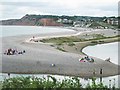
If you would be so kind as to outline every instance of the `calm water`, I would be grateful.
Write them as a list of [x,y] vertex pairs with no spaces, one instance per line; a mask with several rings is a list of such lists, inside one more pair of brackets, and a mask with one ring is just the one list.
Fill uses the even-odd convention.
[[[83,52],[87,54],[88,55],[100,58],[104,60],[105,60],[105,59],[110,57],[111,61],[112,62],[116,64],[119,64],[120,66],[119,60],[118,62],[118,58],[119,54],[118,56],[119,48],[118,46],[120,45],[120,42],[115,42],[113,43],[104,44],[100,44],[93,46],[89,46],[83,49]],[[117,84],[117,88],[118,86],[119,85],[119,88],[120,86],[120,75],[116,75],[118,76],[107,77],[106,79],[114,79],[117,81],[115,81]],[[119,83],[119,84],[118,84],[118,81]]]
[[73,32],[73,30],[60,28],[61,27],[49,27],[35,26],[0,26],[0,37],[13,36],[19,35],[34,34],[42,34],[49,33],[60,32],[64,32],[68,31]]
[[99,44],[94,46],[89,46],[83,49],[83,52],[89,55],[90,56],[92,56],[100,58],[104,60],[110,57],[111,61],[112,62],[116,64],[118,64],[118,52],[119,48],[118,50],[118,45],[120,45],[120,41],[118,44],[118,42],[114,42],[114,43],[103,44]]
[[[19,35],[32,34],[45,33],[49,33],[58,32],[71,31],[72,33],[72,30],[60,28],[56,27],[58,28],[48,27],[44,27],[28,26],[3,26],[1,27],[0,25],[0,37],[12,36]],[[84,52],[89,55],[92,56],[98,57],[102,59],[106,59],[106,58],[110,57],[112,62],[118,64],[118,43],[109,43],[111,44],[106,44],[91,46],[89,46],[83,49],[83,53]],[[111,76],[113,77],[109,77],[103,78],[103,83],[108,86],[109,86],[109,80],[113,80],[111,81],[112,83],[112,87],[115,84],[116,87],[118,87],[118,76]],[[43,77],[47,77],[47,74],[11,74],[11,77],[22,76],[26,76],[24,77],[28,76]],[[83,86],[87,85],[88,82],[92,82],[91,81],[90,79],[86,80],[81,78],[81,82]],[[67,76],[54,75],[52,75],[58,79],[63,80],[61,79],[68,78]],[[8,76],[7,74],[6,74],[0,74],[0,80],[2,80],[9,77]],[[99,82],[99,78],[98,78],[96,82]]]

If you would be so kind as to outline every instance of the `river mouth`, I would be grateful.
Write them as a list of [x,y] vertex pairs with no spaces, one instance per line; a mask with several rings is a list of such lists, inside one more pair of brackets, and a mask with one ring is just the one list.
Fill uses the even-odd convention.
[[[10,76],[12,79],[12,77],[21,76],[26,76],[24,77],[29,76],[33,76],[40,77],[41,75],[41,77],[49,75],[47,74],[43,74],[45,75],[41,74],[11,74]],[[110,76],[112,77],[107,77],[107,80],[104,81],[103,79],[103,82],[107,82],[107,86],[109,85],[109,81],[111,78],[114,86],[114,77],[117,84],[118,82],[116,78],[117,77],[119,76]],[[1,75],[3,79],[8,78],[9,78],[9,76],[6,74],[4,73]],[[90,82],[89,78],[87,81],[86,79],[86,81],[81,78],[81,79],[83,82],[81,83]],[[67,76],[60,76],[61,79],[62,77],[65,78]],[[97,79],[98,81],[99,83],[99,78]],[[88,53],[88,55],[89,55],[89,54]],[[91,56],[92,56],[92,55],[91,54]],[[54,76],[54,75],[53,74],[53,76]],[[58,75],[57,74],[57,76],[58,76]],[[116,85],[116,87],[117,87],[117,86]]]

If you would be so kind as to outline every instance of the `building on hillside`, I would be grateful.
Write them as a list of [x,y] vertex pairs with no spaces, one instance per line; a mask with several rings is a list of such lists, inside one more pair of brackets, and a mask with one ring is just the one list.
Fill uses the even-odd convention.
[[73,20],[68,19],[64,18],[64,19],[59,18],[57,21],[58,23],[69,24],[73,24]]
[[118,25],[118,19],[116,18],[108,18],[102,21],[105,21],[109,24],[114,25]]
[[86,23],[86,21],[82,20],[78,21],[73,22],[73,26],[76,27],[84,27]]

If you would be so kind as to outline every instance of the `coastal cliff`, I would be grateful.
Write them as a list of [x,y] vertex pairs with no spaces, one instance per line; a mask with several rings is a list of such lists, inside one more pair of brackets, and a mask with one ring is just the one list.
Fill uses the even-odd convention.
[[30,15],[26,14],[26,15],[19,19],[14,19],[4,20],[0,21],[0,25],[17,25],[30,26],[61,26],[63,25],[57,22],[56,21],[56,17],[45,15]]

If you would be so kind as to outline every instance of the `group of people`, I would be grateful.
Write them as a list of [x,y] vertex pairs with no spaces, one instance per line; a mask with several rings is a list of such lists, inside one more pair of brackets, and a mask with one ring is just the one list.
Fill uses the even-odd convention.
[[18,49],[14,49],[8,48],[10,49],[5,50],[4,54],[9,55],[13,55],[20,54],[24,54],[26,51],[25,50],[21,51],[16,50]]
[[85,57],[78,60],[81,62],[94,62],[94,59],[89,57],[90,56],[85,56]]

